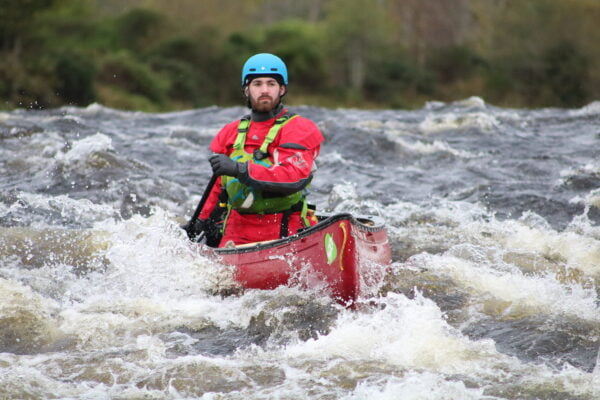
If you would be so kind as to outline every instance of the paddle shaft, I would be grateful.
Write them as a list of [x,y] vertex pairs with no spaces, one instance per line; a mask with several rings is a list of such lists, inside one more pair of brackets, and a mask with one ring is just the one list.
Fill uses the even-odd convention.
[[192,223],[197,219],[201,212],[207,200],[212,189],[218,178],[218,175],[213,175],[210,180],[194,213],[190,220],[190,223]]

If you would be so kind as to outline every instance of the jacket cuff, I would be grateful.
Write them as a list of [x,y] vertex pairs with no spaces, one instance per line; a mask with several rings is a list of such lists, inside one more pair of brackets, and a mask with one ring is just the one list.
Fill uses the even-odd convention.
[[244,163],[238,163],[237,168],[238,168],[238,172],[237,177],[242,183],[247,184],[244,182],[249,180],[248,167],[248,163],[246,162],[242,162]]

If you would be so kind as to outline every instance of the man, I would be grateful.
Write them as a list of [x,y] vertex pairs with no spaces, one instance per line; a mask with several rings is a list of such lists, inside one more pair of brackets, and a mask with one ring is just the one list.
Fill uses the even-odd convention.
[[[319,153],[323,137],[316,125],[308,119],[288,112],[280,101],[287,94],[288,78],[286,65],[279,57],[265,52],[250,57],[243,66],[241,79],[242,87],[251,114],[224,126],[211,143],[210,148],[215,154],[209,158],[214,175],[219,177],[197,219],[184,227],[191,240],[203,231],[210,232],[214,225],[222,220],[222,215],[226,213],[224,220],[219,247],[277,239],[291,235],[303,228],[314,224],[306,203],[306,189],[312,179],[316,167],[314,161]],[[218,245],[213,236],[211,244],[209,235],[208,245]]]

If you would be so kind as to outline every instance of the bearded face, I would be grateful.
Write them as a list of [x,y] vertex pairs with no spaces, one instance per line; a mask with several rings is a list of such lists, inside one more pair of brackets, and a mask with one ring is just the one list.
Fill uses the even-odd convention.
[[259,77],[252,80],[245,89],[245,93],[249,100],[251,106],[253,110],[261,112],[267,112],[273,110],[279,103],[281,98],[285,93],[286,87],[278,83],[276,79],[269,77]]

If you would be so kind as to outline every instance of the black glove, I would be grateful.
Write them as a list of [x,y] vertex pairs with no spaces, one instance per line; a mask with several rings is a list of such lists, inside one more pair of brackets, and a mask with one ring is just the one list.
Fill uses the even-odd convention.
[[210,163],[214,174],[220,176],[225,175],[233,177],[237,177],[240,173],[240,168],[241,164],[233,160],[224,154],[216,154],[208,158]]
[[190,240],[195,241],[201,233],[205,231],[207,227],[207,220],[196,219],[195,221],[191,221],[182,226],[182,227],[186,232]]

